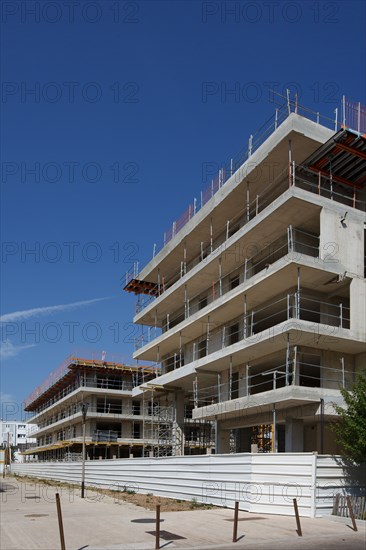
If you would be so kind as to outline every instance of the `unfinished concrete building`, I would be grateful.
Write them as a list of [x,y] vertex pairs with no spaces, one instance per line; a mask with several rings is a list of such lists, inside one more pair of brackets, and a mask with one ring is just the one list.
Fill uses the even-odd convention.
[[[340,388],[349,386],[366,360],[365,258],[366,108],[343,99],[340,120],[320,117],[289,99],[249,142],[247,153],[232,159],[164,236],[164,242],[159,251],[154,246],[154,258],[140,271],[137,265],[126,275],[125,290],[138,295],[137,312],[134,319],[143,329],[134,354],[135,359],[153,361],[162,366],[161,375],[154,380],[154,386],[176,405],[176,419],[182,421],[186,404],[194,421],[216,423],[216,452],[277,451],[315,451],[326,453],[338,451],[328,423],[337,419],[333,403],[343,403]],[[133,392],[137,396],[150,387],[147,383]]]
[[[39,460],[77,460],[82,458],[83,424],[82,405],[87,404],[85,427],[86,454],[88,459],[139,456],[154,449],[159,443],[157,435],[159,410],[150,403],[144,403],[141,398],[132,399],[132,389],[156,376],[156,369],[152,367],[134,367],[102,359],[87,359],[71,356],[37,388],[32,393],[25,402],[25,411],[30,413],[29,423],[36,424],[38,429],[33,433],[37,440],[37,447],[31,450],[31,454],[36,455]],[[150,422],[145,426],[146,419]]]
[[[173,403],[164,396],[153,383],[158,375],[159,369],[153,366],[132,366],[109,360],[92,358],[90,353],[87,359],[70,355],[25,401],[25,410],[30,416],[28,423],[37,425],[33,435],[37,441],[37,446],[25,454],[36,456],[38,460],[81,460],[83,440],[83,409],[86,405],[85,430],[86,456],[89,460],[149,456],[165,456],[184,453],[183,440],[184,427],[177,425]],[[195,449],[200,449],[203,443],[193,431],[189,444]],[[133,397],[133,388],[150,383],[149,390],[141,393],[138,397]],[[188,417],[187,427],[196,422]],[[206,426],[212,426],[212,422],[205,422]]]

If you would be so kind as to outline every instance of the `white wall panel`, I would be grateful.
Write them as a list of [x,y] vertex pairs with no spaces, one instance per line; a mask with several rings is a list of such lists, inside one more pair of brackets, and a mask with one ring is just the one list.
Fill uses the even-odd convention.
[[[309,517],[331,513],[334,493],[345,487],[344,471],[333,456],[319,456],[314,453],[244,454],[231,455],[213,455],[154,458],[144,458],[109,460],[86,461],[86,485],[123,490],[124,486],[139,492],[186,500],[195,499],[199,502],[225,506],[232,508],[236,499],[240,501],[240,509],[252,512],[293,515],[293,498],[297,497],[300,514]],[[46,479],[52,479],[76,484],[80,482],[81,462],[54,462],[52,463],[25,463],[12,465],[12,471],[17,474]]]

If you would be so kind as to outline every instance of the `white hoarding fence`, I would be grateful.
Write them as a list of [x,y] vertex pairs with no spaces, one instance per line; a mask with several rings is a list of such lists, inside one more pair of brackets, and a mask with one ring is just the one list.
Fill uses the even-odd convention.
[[[122,491],[126,490],[185,500],[194,500],[198,502],[233,508],[236,500],[240,502],[240,509],[251,512],[293,515],[293,498],[297,499],[300,516],[313,517],[332,513],[334,495],[351,488],[337,459],[329,456],[319,456],[315,453],[246,454],[213,455],[86,461],[86,486],[91,486]],[[51,462],[49,463],[26,463],[13,465],[13,472],[20,475],[49,479],[76,484],[80,484],[81,476],[81,462]]]

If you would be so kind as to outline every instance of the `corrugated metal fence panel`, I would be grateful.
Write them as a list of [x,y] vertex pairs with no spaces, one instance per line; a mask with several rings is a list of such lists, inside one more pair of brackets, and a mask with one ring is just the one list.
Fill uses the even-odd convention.
[[[86,466],[86,484],[101,487],[121,490],[125,487],[130,490],[185,500],[195,499],[200,502],[233,508],[235,500],[239,500],[241,509],[253,512],[264,513],[293,514],[293,498],[297,497],[301,516],[311,516],[314,510],[313,493],[313,479],[314,455],[310,453],[283,453],[279,454],[248,454],[195,456],[87,461]],[[18,474],[79,484],[81,475],[81,462],[58,463],[27,463],[13,465],[13,471]]]
[[331,455],[320,455],[317,459],[316,496],[316,516],[328,515],[332,513],[333,507],[333,500],[336,494],[361,495],[366,495],[366,467],[357,467],[347,466],[340,457],[335,457]]
[[[356,495],[364,495],[366,491],[366,468],[346,468],[339,457],[309,453],[246,454],[215,455],[87,461],[86,466],[86,485],[121,490],[125,487],[130,490],[185,500],[195,499],[200,502],[230,507],[234,506],[235,499],[240,501],[240,509],[260,513],[293,514],[293,499],[297,497],[300,515],[308,517],[332,514],[334,496],[338,493]],[[34,463],[12,464],[12,471],[18,474],[79,484],[81,476],[81,462],[53,462],[51,463]]]
[[314,505],[313,480],[315,476],[314,470],[316,455],[312,454],[288,453],[271,454],[254,454],[252,464],[252,482],[261,492],[261,498],[252,502],[251,511],[263,513],[275,513],[289,515],[294,514],[293,503],[293,498],[297,498],[300,515],[309,517],[313,516]]

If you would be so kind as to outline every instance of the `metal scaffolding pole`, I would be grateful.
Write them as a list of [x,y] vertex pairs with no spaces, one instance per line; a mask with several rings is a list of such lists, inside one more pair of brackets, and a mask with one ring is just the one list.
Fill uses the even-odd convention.
[[213,229],[212,218],[211,216],[210,223],[210,248],[211,254],[213,251]]
[[229,400],[233,399],[232,398],[232,376],[233,372],[232,371],[233,367],[232,362],[232,355],[230,356],[229,371]]
[[289,385],[289,371],[290,353],[290,349],[289,334],[287,334],[287,340],[286,359],[286,374],[285,378],[286,382],[286,386]]

